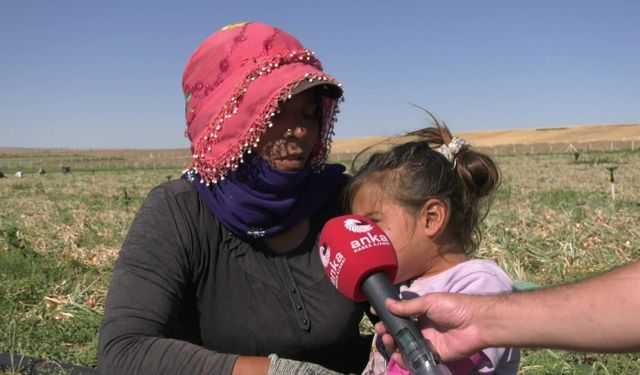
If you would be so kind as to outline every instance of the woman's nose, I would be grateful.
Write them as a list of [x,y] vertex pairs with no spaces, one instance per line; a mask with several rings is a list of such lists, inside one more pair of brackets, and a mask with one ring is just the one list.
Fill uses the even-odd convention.
[[285,138],[290,139],[300,139],[304,137],[305,137],[308,132],[307,128],[302,126],[298,126],[294,128],[288,128],[285,133]]

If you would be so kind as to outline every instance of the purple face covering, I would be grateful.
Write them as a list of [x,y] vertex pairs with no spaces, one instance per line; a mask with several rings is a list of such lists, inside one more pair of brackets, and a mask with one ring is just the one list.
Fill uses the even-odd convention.
[[207,185],[200,182],[200,178],[193,172],[187,172],[181,177],[191,182],[214,215],[231,231],[244,238],[262,238],[285,232],[304,219],[310,216],[332,199],[336,199],[337,194],[346,184],[348,177],[344,172],[346,168],[339,164],[326,164],[324,169],[317,174],[308,166],[301,171],[291,172],[278,170],[271,167],[261,158],[255,155],[245,159],[245,163],[238,169],[216,184]]

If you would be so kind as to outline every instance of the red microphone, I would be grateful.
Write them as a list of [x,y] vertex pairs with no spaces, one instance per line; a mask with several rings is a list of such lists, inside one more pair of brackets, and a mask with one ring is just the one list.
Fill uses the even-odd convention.
[[398,263],[395,251],[385,233],[374,223],[368,218],[355,215],[345,215],[327,221],[320,234],[319,249],[323,266],[333,285],[348,298],[355,301],[364,301],[368,299],[361,290],[360,286],[367,275],[377,272],[383,272],[390,280],[394,280],[397,272]]
[[353,301],[363,301],[368,299],[389,332],[394,338],[411,373],[415,375],[432,374],[451,374],[444,365],[438,365],[439,358],[429,341],[424,338],[413,321],[407,318],[397,316],[388,311],[384,303],[387,297],[398,301],[399,293],[390,281],[395,279],[398,267],[396,253],[384,231],[370,219],[357,215],[345,215],[328,220],[321,231],[318,245],[319,253],[325,272],[334,286],[344,295]]

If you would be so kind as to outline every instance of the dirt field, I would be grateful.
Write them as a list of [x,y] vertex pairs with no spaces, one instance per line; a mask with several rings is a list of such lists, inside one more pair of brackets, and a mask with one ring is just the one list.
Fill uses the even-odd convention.
[[[462,137],[473,145],[479,147],[489,147],[514,144],[555,144],[580,143],[610,141],[640,141],[640,124],[629,124],[625,125],[602,125],[553,128],[520,129],[508,130],[498,130],[454,133],[454,135]],[[385,140],[385,137],[372,136],[349,139],[335,140],[332,147],[332,153],[345,153],[356,152],[368,146]]]

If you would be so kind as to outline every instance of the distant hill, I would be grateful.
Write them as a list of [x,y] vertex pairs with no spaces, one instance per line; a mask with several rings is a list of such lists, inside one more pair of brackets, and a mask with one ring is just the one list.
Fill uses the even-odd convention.
[[[622,125],[600,125],[526,129],[496,130],[469,132],[453,132],[455,136],[462,137],[472,145],[478,147],[490,147],[515,144],[561,144],[615,141],[640,141],[640,124],[626,124]],[[334,140],[332,147],[332,153],[352,153],[374,144],[388,140],[390,137],[371,136],[348,139]],[[397,139],[392,136],[392,140]]]

